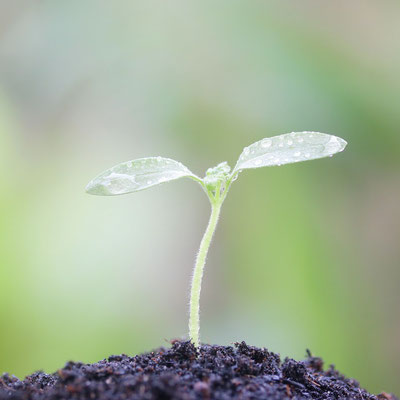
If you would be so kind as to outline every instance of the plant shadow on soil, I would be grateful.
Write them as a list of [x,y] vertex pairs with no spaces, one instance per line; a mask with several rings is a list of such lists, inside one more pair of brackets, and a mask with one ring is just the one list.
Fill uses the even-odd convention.
[[173,341],[170,349],[161,348],[156,351],[131,357],[125,355],[113,356],[94,364],[68,362],[65,367],[52,374],[37,372],[27,377],[22,381],[7,374],[0,376],[0,400],[85,399],[113,400],[126,399],[172,399],[176,400],[207,399],[277,399],[326,399],[398,400],[394,395],[385,393],[373,395],[361,388],[357,381],[345,377],[331,366],[324,371],[322,359],[309,355],[304,361],[297,361],[287,358],[282,362],[279,356],[262,348],[248,346],[245,342],[237,343],[232,346],[203,345],[197,350],[190,342],[180,341]]

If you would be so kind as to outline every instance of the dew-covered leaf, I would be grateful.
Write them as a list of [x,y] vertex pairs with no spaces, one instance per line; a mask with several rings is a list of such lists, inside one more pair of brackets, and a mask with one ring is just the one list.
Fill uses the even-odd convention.
[[323,133],[315,132],[293,132],[290,133],[263,139],[250,145],[243,150],[233,171],[234,174],[241,170],[270,166],[276,166],[326,157],[327,157],[344,150],[347,144],[346,141],[338,137]]
[[148,157],[126,162],[117,165],[107,170],[95,178],[87,185],[86,190],[88,194],[108,196],[125,194],[146,189],[156,185],[184,177],[189,177],[200,182],[200,179],[181,163],[171,159],[160,157]]

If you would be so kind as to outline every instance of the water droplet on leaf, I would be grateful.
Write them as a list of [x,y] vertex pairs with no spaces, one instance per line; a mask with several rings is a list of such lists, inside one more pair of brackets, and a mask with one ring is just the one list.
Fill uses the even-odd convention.
[[267,148],[271,146],[272,143],[270,139],[265,139],[261,142],[261,146],[264,148]]

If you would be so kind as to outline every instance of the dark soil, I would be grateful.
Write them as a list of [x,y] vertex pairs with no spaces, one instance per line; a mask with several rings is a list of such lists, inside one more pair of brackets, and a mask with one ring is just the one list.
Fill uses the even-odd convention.
[[86,364],[70,362],[62,369],[51,375],[40,372],[35,373],[21,381],[6,374],[0,377],[0,400],[79,399],[174,399],[178,400],[205,399],[296,399],[330,399],[395,400],[393,395],[383,393],[376,396],[368,393],[354,380],[346,378],[332,367],[324,371],[322,359],[310,356],[304,361],[299,362],[286,358],[282,363],[279,356],[264,349],[249,346],[242,342],[233,347],[203,345],[198,352],[189,342],[175,341],[170,349],[161,348],[157,351],[132,357],[124,355],[114,356],[94,364]]

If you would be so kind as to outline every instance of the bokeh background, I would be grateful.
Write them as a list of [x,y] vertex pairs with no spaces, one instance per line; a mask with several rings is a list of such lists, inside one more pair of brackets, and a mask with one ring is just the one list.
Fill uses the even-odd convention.
[[400,4],[397,0],[273,1],[204,0],[82,1],[1,0],[0,11],[0,369],[22,377],[39,369],[52,373],[70,359],[93,362],[116,353],[134,354],[168,344],[168,339],[186,337],[189,283],[195,255],[209,216],[209,204],[200,187],[190,180],[182,180],[128,196],[102,198],[85,195],[84,187],[91,178],[116,163],[140,157],[159,155],[177,159],[201,176],[207,168],[225,160],[233,166],[243,147],[264,137],[292,131],[313,130],[339,135],[350,142],[345,152],[330,159],[244,172],[231,189],[209,256],[202,294],[202,341],[226,345],[241,340],[296,358],[303,358],[307,347],[373,392],[384,390],[400,393],[400,290],[400,109]]

